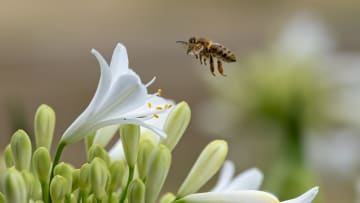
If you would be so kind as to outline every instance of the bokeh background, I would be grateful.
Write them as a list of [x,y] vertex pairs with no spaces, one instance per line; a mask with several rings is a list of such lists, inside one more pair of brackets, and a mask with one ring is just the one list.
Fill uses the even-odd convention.
[[[175,191],[178,187],[203,147],[214,138],[226,139],[230,144],[229,158],[236,162],[238,172],[256,166],[265,172],[265,183],[271,177],[280,157],[290,152],[285,150],[284,126],[276,125],[277,111],[282,111],[283,104],[270,95],[293,85],[290,81],[305,72],[305,79],[293,86],[302,90],[301,98],[309,99],[311,108],[307,109],[305,119],[301,118],[301,162],[311,174],[313,183],[321,186],[321,201],[328,202],[357,202],[357,180],[360,174],[360,108],[360,23],[360,2],[355,0],[330,1],[324,0],[292,1],[204,1],[191,1],[0,1],[0,149],[4,148],[12,133],[18,128],[22,128],[33,134],[33,116],[37,107],[43,103],[53,106],[57,114],[56,141],[65,129],[88,104],[95,91],[99,76],[98,62],[90,53],[91,48],[96,48],[109,60],[117,41],[125,44],[128,50],[130,65],[146,82],[156,75],[157,80],[149,89],[154,92],[159,88],[163,88],[164,96],[178,101],[185,100],[190,104],[193,113],[191,125],[176,149],[167,185],[168,191]],[[192,36],[206,37],[224,45],[233,51],[239,60],[234,64],[224,64],[227,77],[214,77],[192,57],[186,55],[183,48],[175,44],[175,40],[186,40]],[[62,158],[78,166],[85,160],[83,143],[78,143],[66,149]],[[287,110],[300,109],[297,98],[285,104]],[[270,101],[270,112],[252,104]],[[261,89],[260,93],[266,93],[264,97],[256,97],[259,84],[271,89]],[[268,183],[267,189],[271,191],[272,183]],[[320,108],[323,116],[318,116]]]

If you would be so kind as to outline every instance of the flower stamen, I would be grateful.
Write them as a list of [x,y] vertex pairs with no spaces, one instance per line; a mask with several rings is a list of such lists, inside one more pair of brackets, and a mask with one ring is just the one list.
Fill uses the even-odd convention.
[[162,94],[162,89],[158,89],[157,94],[157,96],[161,96]]
[[147,105],[150,110],[152,107],[152,103],[150,102],[149,101]]
[[158,117],[159,119],[159,115],[157,114],[153,114],[153,117],[157,119]]
[[158,107],[157,105],[156,110],[163,110],[163,107],[159,106]]

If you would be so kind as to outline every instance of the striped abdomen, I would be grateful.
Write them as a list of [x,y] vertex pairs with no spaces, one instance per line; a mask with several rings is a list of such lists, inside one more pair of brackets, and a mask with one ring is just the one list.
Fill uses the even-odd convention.
[[228,49],[222,45],[220,44],[214,43],[210,46],[209,51],[212,55],[212,56],[222,60],[226,62],[235,62],[236,60],[236,58],[234,54]]

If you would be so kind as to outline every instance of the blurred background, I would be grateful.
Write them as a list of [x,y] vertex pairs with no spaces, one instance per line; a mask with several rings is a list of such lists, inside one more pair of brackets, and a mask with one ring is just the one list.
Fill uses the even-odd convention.
[[[321,192],[317,202],[359,202],[357,180],[360,174],[360,23],[360,1],[351,0],[335,1],[318,0],[298,1],[200,1],[71,1],[54,2],[46,1],[0,1],[0,148],[3,149],[16,129],[21,128],[33,135],[33,116],[38,106],[43,103],[50,105],[57,113],[56,140],[87,105],[95,91],[99,77],[98,63],[90,53],[91,48],[96,48],[108,61],[117,42],[124,43],[128,50],[130,65],[145,82],[157,75],[157,80],[149,89],[154,92],[159,88],[163,88],[164,96],[178,101],[185,100],[190,104],[193,113],[190,127],[174,152],[172,169],[166,184],[169,191],[176,191],[201,150],[211,140],[217,138],[226,139],[230,145],[229,158],[236,163],[238,172],[251,167],[258,167],[265,172],[264,189],[275,193],[284,199],[299,194],[314,185],[321,185]],[[203,66],[193,57],[187,56],[183,48],[175,44],[175,40],[186,40],[192,36],[206,37],[222,44],[232,50],[239,60],[235,63],[223,65],[227,77],[211,75],[208,67]],[[62,158],[78,166],[85,161],[83,142],[67,147]]]

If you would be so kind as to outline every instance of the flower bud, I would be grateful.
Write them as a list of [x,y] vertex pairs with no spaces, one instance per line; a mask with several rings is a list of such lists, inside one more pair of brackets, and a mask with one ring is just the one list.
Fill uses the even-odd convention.
[[54,110],[50,107],[44,104],[43,104],[38,107],[38,108],[35,115],[34,123],[35,139],[37,148],[38,147],[42,146],[50,150],[54,132],[55,126],[56,118]]
[[122,141],[124,151],[127,162],[129,166],[133,168],[135,165],[137,160],[139,145],[140,131],[140,127],[137,125],[129,124],[125,124],[127,125],[122,125],[120,128],[120,134]]
[[139,152],[138,156],[137,165],[139,176],[142,181],[146,180],[147,174],[148,163],[151,153],[155,147],[155,144],[152,142],[148,140],[145,139],[141,141],[139,147]]
[[171,155],[170,151],[166,146],[162,145],[158,145],[153,151],[149,160],[149,162],[147,174],[146,183],[145,202],[148,203],[154,203],[159,193],[160,192],[169,170],[171,162]]
[[181,186],[177,194],[177,197],[183,197],[189,194],[195,193],[219,170],[225,159],[228,151],[228,146],[226,142],[222,140],[215,140],[207,145],[198,158],[187,177]]
[[172,193],[166,193],[165,196],[164,194],[160,200],[160,203],[172,203],[176,198],[176,196]]
[[11,146],[12,145],[8,144],[5,149],[4,154],[4,159],[6,167],[9,168],[15,165],[15,163],[12,152]]
[[16,169],[21,170],[25,170],[25,169],[29,170],[31,161],[32,148],[30,140],[26,132],[22,130],[17,130],[12,137],[10,142],[11,148],[12,153],[15,164]]
[[164,125],[164,130],[167,135],[166,139],[165,139],[161,142],[166,146],[172,151],[180,139],[183,135],[190,122],[191,116],[191,111],[187,103],[186,102],[182,102],[178,104],[177,104],[175,108],[170,112],[166,121]]
[[34,186],[35,188],[35,178],[33,174],[29,171],[28,170],[25,170],[21,171],[21,174],[24,180],[27,190],[27,196],[30,197],[32,196],[34,190],[35,190]]
[[90,165],[90,181],[92,189],[93,192],[97,200],[101,200],[105,198],[107,194],[106,192],[109,181],[109,178],[110,174],[106,164],[102,159],[98,158],[94,158]]
[[145,186],[143,182],[139,179],[135,179],[130,183],[128,191],[128,203],[145,203]]
[[63,201],[64,200],[66,195],[68,194],[69,188],[68,189],[69,184],[66,178],[65,178],[60,175],[56,175],[52,180],[50,186],[50,192],[51,198],[54,203],[58,203]]
[[[275,203],[280,203],[278,199],[273,195],[269,193],[261,191],[253,190],[238,190],[240,191],[226,192],[213,192],[197,193],[188,195],[180,199],[178,199],[173,203],[207,203],[211,202],[222,203]],[[305,203],[305,202],[299,201],[299,202]]]
[[109,154],[107,152],[104,148],[97,144],[93,144],[90,148],[88,152],[88,159],[90,163],[95,157],[97,157],[101,159],[109,166],[111,161],[110,160]]
[[27,193],[26,184],[20,172],[15,169],[15,168],[11,168],[7,170],[2,179],[2,188],[5,196],[7,200],[7,202],[12,203],[26,203],[27,201]]
[[121,186],[122,181],[124,177],[125,171],[125,166],[123,162],[124,161],[115,161],[111,164],[110,169],[110,175],[111,179],[109,187],[109,189],[111,192],[114,191]]
[[86,195],[90,192],[90,186],[91,188],[90,181],[90,164],[86,163],[85,164],[84,163],[80,169],[79,186],[81,191]]
[[6,200],[4,195],[0,192],[0,203],[6,203]]
[[40,147],[34,152],[32,162],[34,171],[37,176],[42,183],[46,183],[48,184],[50,176],[51,164],[52,166],[50,155],[48,149],[44,147]]
[[72,175],[72,192],[79,188],[80,171],[80,169],[74,169]]
[[72,179],[73,167],[66,163],[62,162],[61,161],[54,169],[54,175],[59,175],[66,179],[67,180],[67,184],[66,189],[68,189],[67,193],[71,193],[72,187]]

